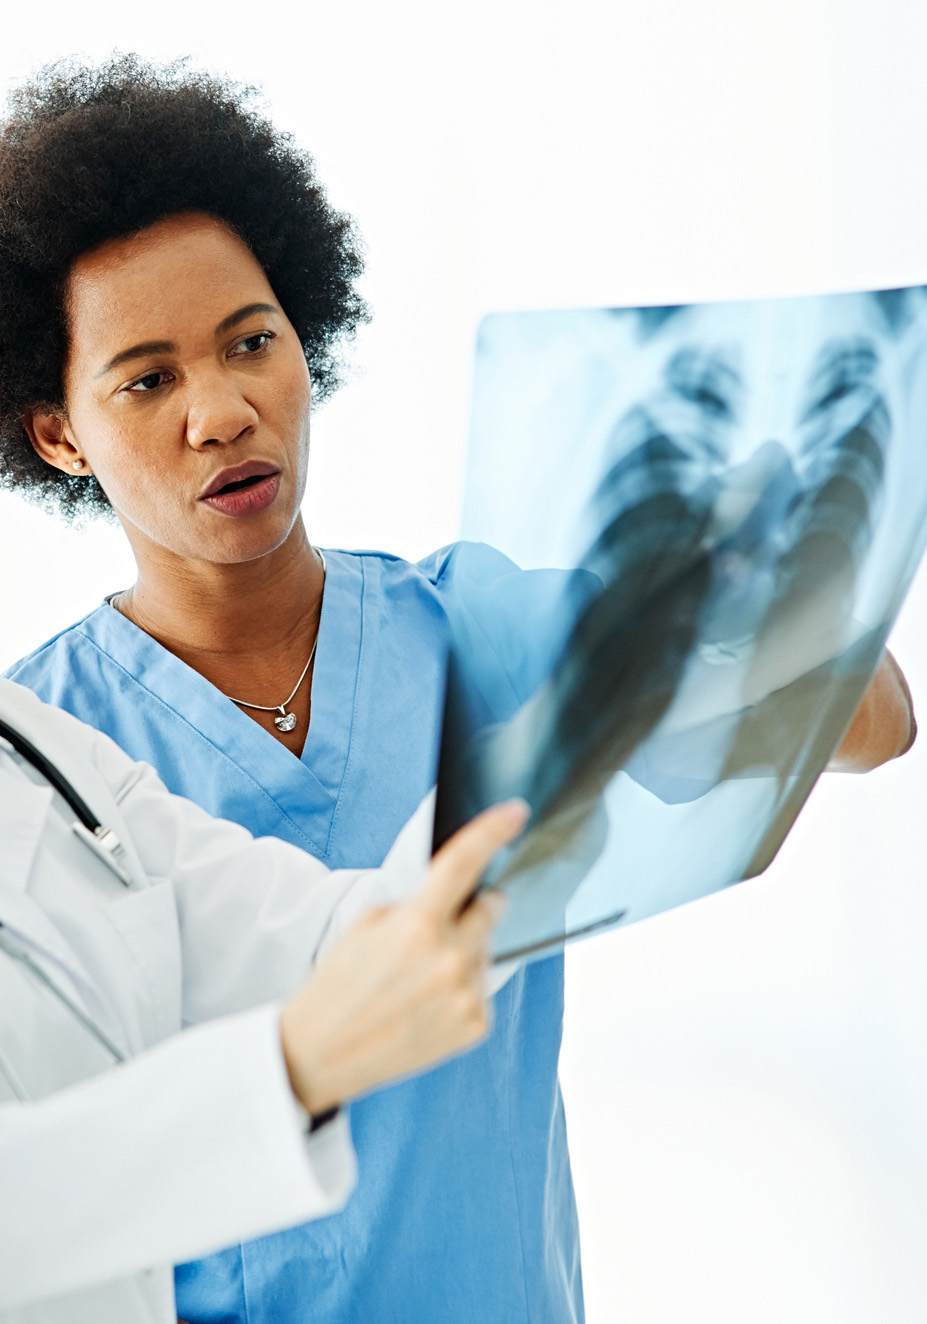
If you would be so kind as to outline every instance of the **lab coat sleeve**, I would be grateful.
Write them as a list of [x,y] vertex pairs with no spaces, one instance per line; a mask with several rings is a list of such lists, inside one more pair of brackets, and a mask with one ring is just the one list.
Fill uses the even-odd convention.
[[191,802],[170,794],[150,767],[130,761],[114,745],[103,752],[119,778],[114,793],[145,874],[152,881],[169,880],[174,889],[180,923],[183,963],[182,1017],[186,1025],[292,995],[305,980],[313,964],[364,909],[406,899],[422,885],[429,855],[431,807],[427,799],[402,833],[380,870],[330,870],[300,849],[271,837],[255,839],[244,828],[212,817]]
[[217,1248],[332,1212],[343,1206],[357,1175],[344,1115],[310,1136],[289,1087],[279,1039],[278,1007],[270,1005],[190,1030],[103,1074],[35,1103],[0,1105],[0,1163],[3,1176],[0,1204],[0,1307],[9,1307],[117,1278],[152,1267],[196,1258]]

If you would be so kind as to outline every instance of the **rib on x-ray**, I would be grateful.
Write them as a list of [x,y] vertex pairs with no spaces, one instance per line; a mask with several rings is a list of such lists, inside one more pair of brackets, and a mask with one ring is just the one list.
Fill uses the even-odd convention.
[[747,878],[768,865],[846,728],[872,676],[927,536],[927,289],[664,308],[497,314],[483,320],[478,340],[472,431],[438,789],[437,842],[478,809],[504,797],[521,794],[533,808],[529,831],[495,861],[486,879],[511,897],[496,937],[496,956],[543,954],[569,937],[647,916]]

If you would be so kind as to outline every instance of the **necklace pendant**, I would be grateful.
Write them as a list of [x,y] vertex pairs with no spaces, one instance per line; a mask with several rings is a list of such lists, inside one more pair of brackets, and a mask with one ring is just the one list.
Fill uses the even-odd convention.
[[293,730],[297,721],[296,715],[292,713],[287,713],[282,706],[279,715],[274,717],[275,726],[282,732],[287,733]]

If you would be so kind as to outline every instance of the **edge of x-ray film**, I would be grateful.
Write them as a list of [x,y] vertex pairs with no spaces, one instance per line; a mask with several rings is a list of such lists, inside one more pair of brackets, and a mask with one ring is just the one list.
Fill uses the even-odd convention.
[[641,919],[760,873],[773,858],[850,721],[875,669],[927,538],[927,286],[909,289],[635,309],[599,309],[491,314],[479,326],[461,543],[448,567],[451,649],[438,787],[436,842],[486,804],[516,794],[529,800],[533,816],[524,837],[495,861],[486,881],[507,891],[510,903],[496,933],[496,957],[541,956],[572,937]]

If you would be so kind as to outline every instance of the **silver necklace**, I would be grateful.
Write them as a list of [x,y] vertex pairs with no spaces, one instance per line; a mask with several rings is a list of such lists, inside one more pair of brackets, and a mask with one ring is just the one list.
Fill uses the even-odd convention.
[[[259,705],[228,696],[231,701],[240,706],[261,711],[275,712],[274,723],[278,730],[285,733],[291,732],[296,726],[297,718],[294,713],[286,711],[286,706],[292,702],[308,672],[315,655],[318,641],[318,631],[307,661],[290,695],[280,705]],[[326,565],[324,556],[319,549],[314,549],[320,557],[324,576]]]

